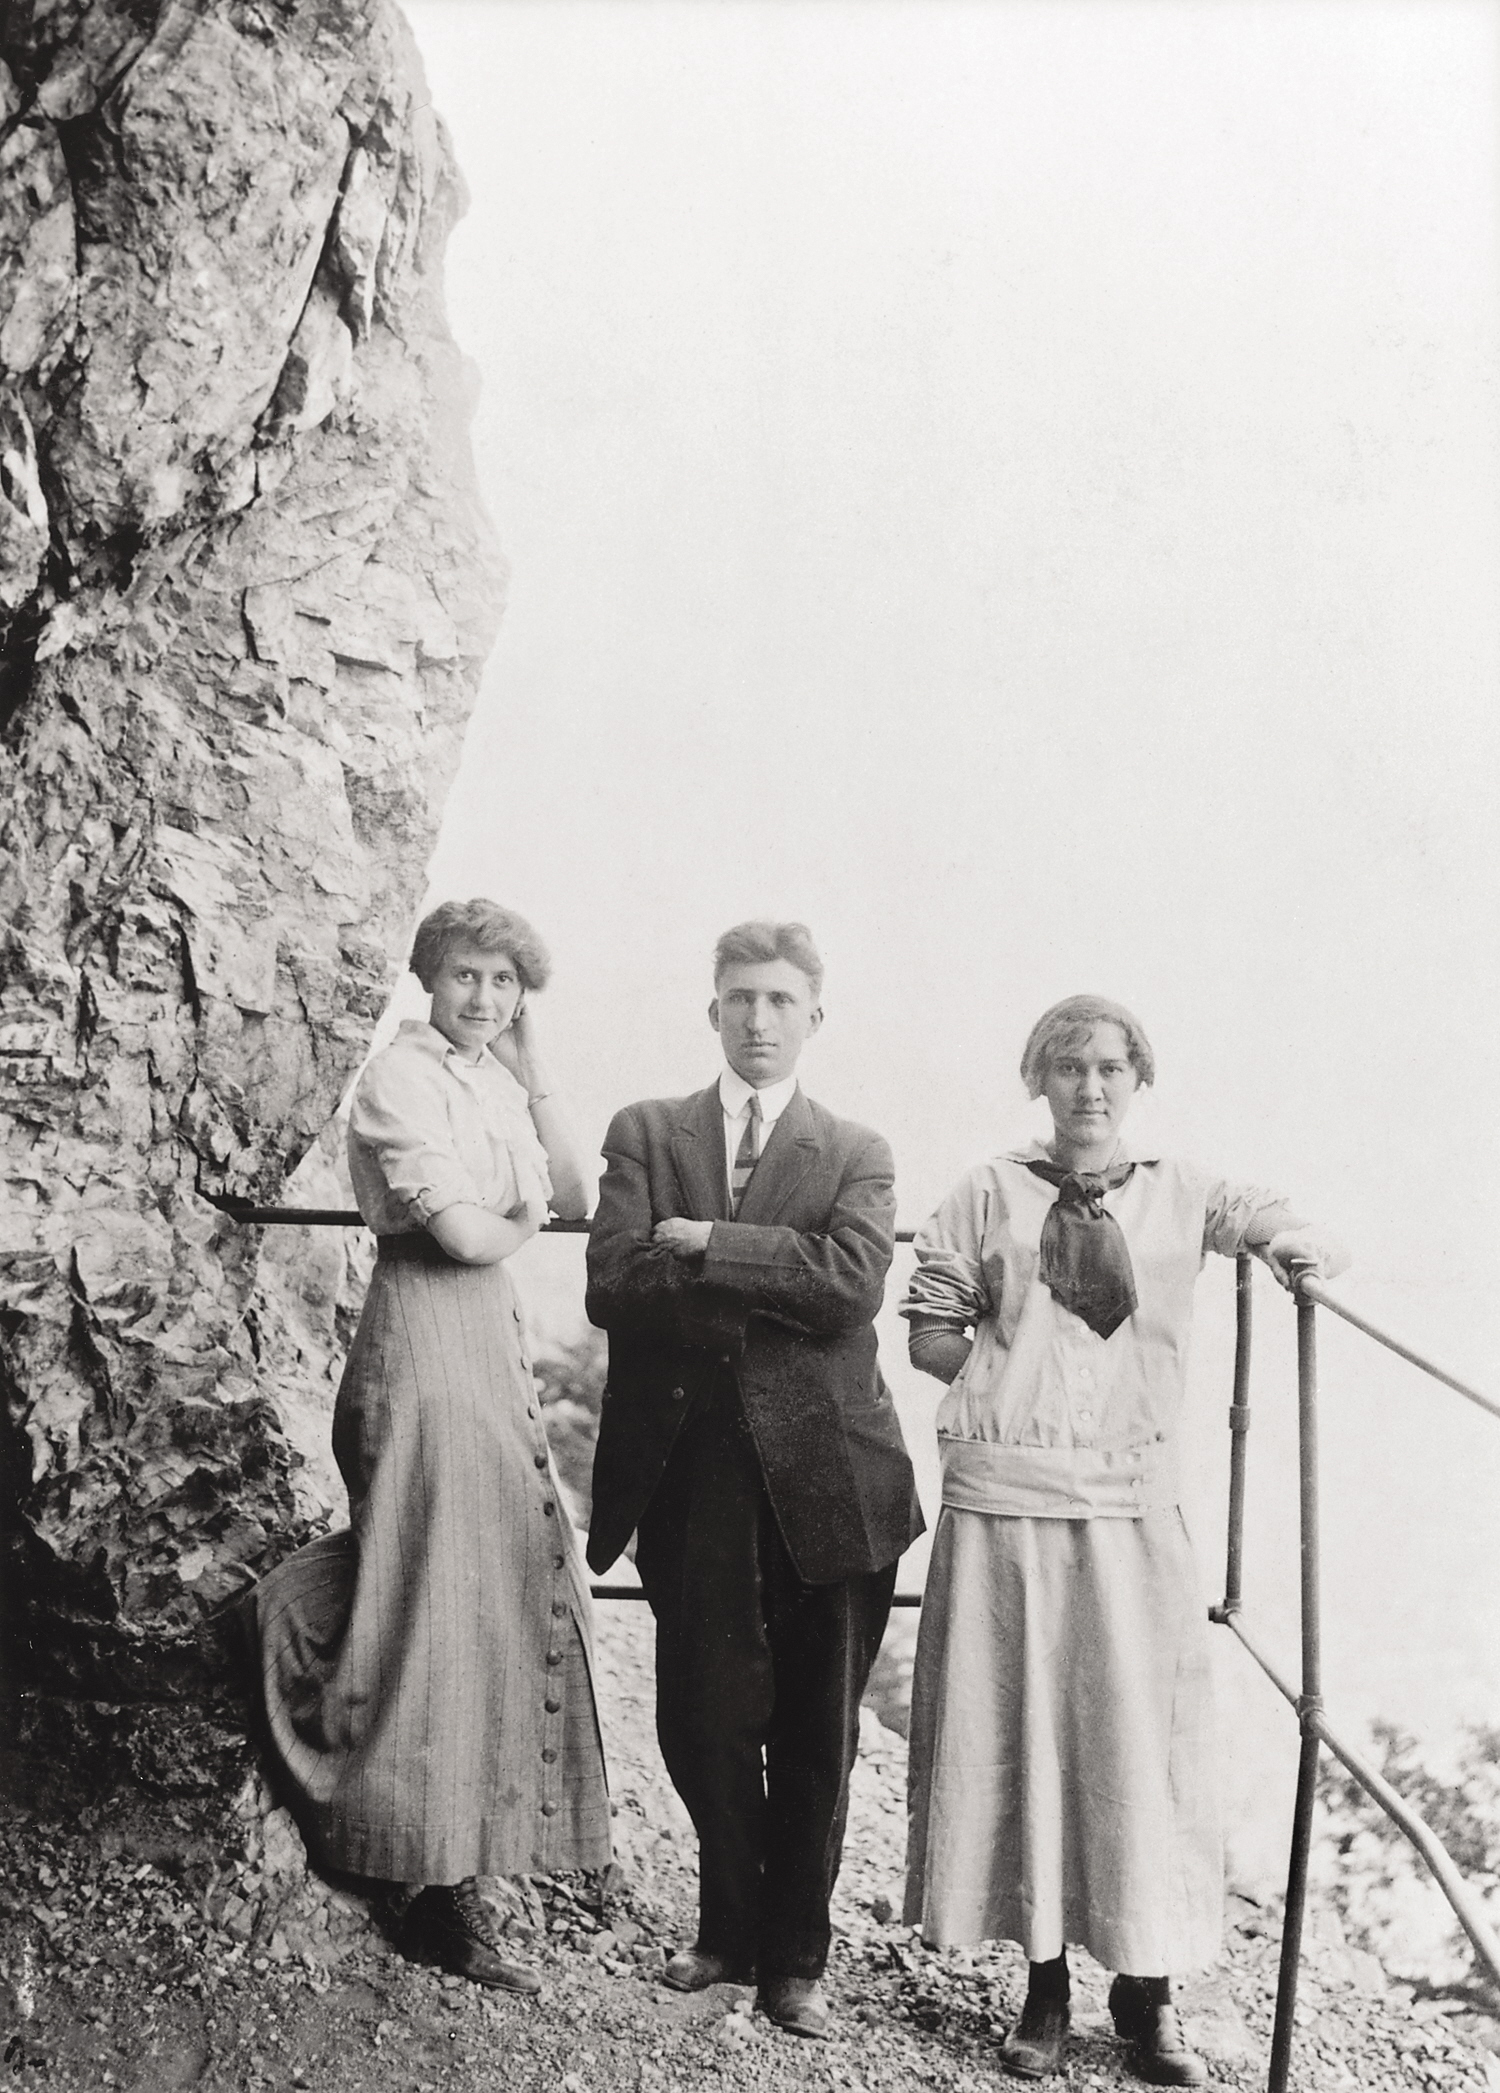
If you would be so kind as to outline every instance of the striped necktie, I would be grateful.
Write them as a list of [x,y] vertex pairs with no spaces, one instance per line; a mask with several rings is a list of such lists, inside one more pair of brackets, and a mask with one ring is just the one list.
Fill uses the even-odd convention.
[[745,1128],[735,1156],[731,1177],[732,1213],[736,1217],[759,1155],[759,1132],[763,1115],[758,1093],[752,1091],[749,1098]]

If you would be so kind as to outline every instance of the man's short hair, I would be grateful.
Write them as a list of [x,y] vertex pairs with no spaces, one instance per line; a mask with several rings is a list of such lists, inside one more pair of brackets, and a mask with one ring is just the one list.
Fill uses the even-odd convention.
[[1125,1038],[1129,1058],[1142,1088],[1152,1086],[1155,1074],[1154,1053],[1138,1019],[1120,1003],[1095,995],[1078,995],[1064,999],[1045,1012],[1032,1029],[1023,1052],[1020,1071],[1030,1097],[1038,1097],[1046,1085],[1054,1059],[1083,1045],[1099,1023],[1116,1024]]
[[438,970],[450,950],[462,946],[474,947],[485,953],[502,953],[510,959],[525,990],[541,990],[551,973],[550,955],[527,919],[481,896],[465,902],[450,901],[440,904],[421,921],[415,935],[409,966],[430,993]]
[[808,980],[814,1001],[820,996],[823,982],[823,964],[806,925],[799,922],[780,922],[756,919],[737,924],[721,935],[715,947],[713,976],[715,988],[728,967],[785,960],[803,973]]

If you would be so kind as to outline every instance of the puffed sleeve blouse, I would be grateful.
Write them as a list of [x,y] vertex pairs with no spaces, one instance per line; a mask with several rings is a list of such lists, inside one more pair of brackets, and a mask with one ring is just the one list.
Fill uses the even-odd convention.
[[532,1125],[523,1086],[488,1052],[475,1064],[459,1054],[441,1032],[423,1021],[406,1021],[390,1045],[370,1060],[356,1087],[349,1124],[348,1159],[357,1205],[368,1227],[382,1235],[416,1232],[447,1207],[468,1202],[504,1216],[515,1213],[530,1199],[545,1204],[552,1194],[546,1152]]
[[974,1328],[973,1350],[939,1406],[937,1424],[945,1504],[993,1514],[1051,1517],[1132,1517],[1178,1504],[1177,1427],[1185,1383],[1194,1286],[1208,1250],[1231,1256],[1295,1221],[1278,1195],[1258,1187],[1225,1183],[1180,1161],[1138,1157],[1130,1179],[1102,1196],[1126,1237],[1139,1305],[1107,1340],[1055,1300],[1038,1276],[1041,1230],[1057,1189],[1025,1166],[1048,1152],[1038,1143],[985,1161],[965,1176],[915,1236],[916,1269],[900,1313]]

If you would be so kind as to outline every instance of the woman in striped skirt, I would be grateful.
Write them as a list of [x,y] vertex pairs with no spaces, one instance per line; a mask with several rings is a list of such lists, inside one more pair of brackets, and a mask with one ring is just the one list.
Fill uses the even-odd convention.
[[426,1885],[408,1914],[409,1947],[487,1985],[534,1993],[540,1980],[505,1957],[474,1877],[604,1866],[610,1858],[609,1809],[591,1675],[589,1596],[582,1564],[548,1449],[506,1260],[555,1213],[578,1218],[588,1203],[580,1162],[542,1062],[526,997],[547,981],[548,955],[525,920],[485,900],[443,904],[420,924],[410,964],[432,997],[428,1021],[408,1021],[362,1073],[348,1129],[350,1169],[361,1214],[379,1239],[375,1270],[336,1401],[333,1449],[349,1492],[350,1528],[309,1544],[271,1572],[255,1596],[270,1743],[300,1820],[324,1863],[358,1875]]

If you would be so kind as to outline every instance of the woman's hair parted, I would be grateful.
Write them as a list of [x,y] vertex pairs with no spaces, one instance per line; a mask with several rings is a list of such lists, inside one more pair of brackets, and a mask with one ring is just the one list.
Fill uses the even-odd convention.
[[440,904],[421,921],[415,935],[409,966],[430,993],[437,973],[449,950],[467,945],[487,953],[504,953],[512,962],[524,989],[541,991],[551,974],[551,959],[543,943],[526,918],[485,898],[476,897],[466,902],[450,901]]
[[823,982],[823,965],[806,924],[753,918],[729,928],[718,940],[714,951],[713,976],[716,985],[729,966],[786,960],[808,978],[814,1000],[820,995]]
[[1122,1005],[1105,997],[1076,994],[1053,1005],[1037,1020],[1027,1040],[1021,1060],[1021,1076],[1031,1097],[1038,1097],[1044,1089],[1054,1058],[1080,1047],[1099,1023],[1116,1024],[1126,1041],[1129,1058],[1142,1087],[1149,1087],[1155,1079],[1155,1056],[1139,1020]]

